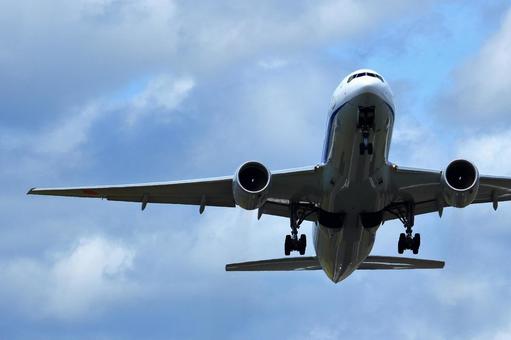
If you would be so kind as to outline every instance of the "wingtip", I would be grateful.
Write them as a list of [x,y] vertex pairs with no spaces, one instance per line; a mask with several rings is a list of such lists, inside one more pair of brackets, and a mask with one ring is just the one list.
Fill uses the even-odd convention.
[[33,194],[35,189],[37,188],[34,187],[32,188],[25,194],[29,195]]

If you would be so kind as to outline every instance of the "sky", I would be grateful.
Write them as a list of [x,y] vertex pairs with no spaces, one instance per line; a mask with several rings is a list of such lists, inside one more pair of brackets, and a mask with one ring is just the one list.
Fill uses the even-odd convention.
[[[138,204],[85,199],[25,196],[30,187],[115,184],[186,179],[230,175],[245,161],[257,159],[273,170],[317,164],[320,160],[331,94],[342,78],[355,69],[369,67],[382,74],[393,90],[397,116],[389,160],[399,165],[440,169],[459,156],[473,161],[483,174],[511,175],[511,111],[511,6],[508,1],[425,1],[317,0],[241,2],[237,1],[117,0],[19,0],[0,3],[0,275],[0,339],[339,339],[511,339],[511,247],[511,206],[503,202],[495,213],[490,204],[444,210],[444,215],[418,216],[414,230],[422,236],[420,257],[447,261],[445,269],[436,271],[358,271],[340,284],[331,283],[323,272],[261,273],[225,273],[225,263],[282,257],[284,236],[289,232],[288,220],[265,215],[259,222],[255,212],[208,207],[202,216],[196,207],[149,204],[143,213]],[[397,256],[397,240],[402,227],[396,220],[380,227],[372,254]],[[301,230],[311,238],[311,226],[304,224]],[[313,246],[305,254],[314,255]]]

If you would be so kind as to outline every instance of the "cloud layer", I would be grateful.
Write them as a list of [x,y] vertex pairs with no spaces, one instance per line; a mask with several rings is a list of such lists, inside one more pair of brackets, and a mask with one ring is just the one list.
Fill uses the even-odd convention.
[[[143,213],[138,205],[93,200],[29,197],[24,195],[29,187],[124,183],[228,175],[247,159],[259,159],[274,169],[314,164],[319,161],[331,92],[344,75],[360,66],[379,69],[394,90],[398,110],[390,161],[409,166],[442,168],[454,157],[472,158],[482,172],[509,175],[507,101],[509,64],[510,11],[508,3],[477,4],[400,1],[300,1],[283,4],[263,0],[255,4],[215,2],[85,0],[72,2],[56,0],[50,5],[30,0],[0,5],[0,175],[0,329],[7,338],[109,338],[302,338],[311,339],[356,338],[452,339],[506,338],[510,331],[511,311],[505,302],[510,299],[511,273],[502,260],[509,257],[509,209],[503,203],[495,213],[489,205],[446,210],[441,221],[437,215],[418,217],[416,229],[424,238],[420,257],[446,259],[445,271],[401,272],[358,272],[340,285],[332,285],[322,273],[224,273],[225,263],[282,256],[283,237],[288,231],[287,221],[233,209],[208,208],[200,217],[196,207],[150,205]],[[393,256],[401,226],[393,221],[381,227],[373,253]]]
[[46,259],[16,258],[4,260],[0,267],[0,271],[3,278],[3,300],[13,303],[22,310],[17,311],[26,314],[35,319],[53,318],[67,320],[86,317],[94,317],[109,304],[117,300],[125,299],[135,292],[135,285],[125,278],[125,273],[132,268],[134,253],[125,247],[97,236],[89,239],[80,239],[77,245],[68,253],[53,254]]

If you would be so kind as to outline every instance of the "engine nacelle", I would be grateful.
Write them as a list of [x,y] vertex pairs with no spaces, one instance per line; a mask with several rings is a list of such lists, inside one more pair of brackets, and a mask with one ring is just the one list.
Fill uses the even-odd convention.
[[233,181],[233,194],[236,204],[244,209],[251,210],[259,208],[265,203],[269,190],[271,182],[271,173],[265,166],[258,162],[252,161],[243,164],[236,172]]
[[461,208],[471,204],[474,200],[477,194],[479,186],[479,173],[476,167],[470,162],[466,160],[460,159],[451,162],[442,173],[443,197],[446,203],[454,207]]

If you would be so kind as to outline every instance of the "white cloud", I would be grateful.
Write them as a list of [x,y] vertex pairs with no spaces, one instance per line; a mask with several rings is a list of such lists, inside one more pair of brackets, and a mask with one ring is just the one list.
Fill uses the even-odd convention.
[[151,80],[143,91],[135,96],[128,105],[127,109],[129,113],[126,119],[127,124],[130,126],[134,125],[139,119],[147,118],[156,112],[156,117],[168,121],[172,119],[171,115],[187,97],[195,85],[194,80],[190,77],[183,77],[177,78],[166,75],[162,75]]
[[13,299],[20,302],[25,313],[36,318],[47,317],[62,319],[73,319],[85,316],[95,315],[111,304],[132,296],[136,293],[136,285],[126,278],[125,274],[133,268],[134,251],[118,243],[96,236],[96,237],[81,239],[71,251],[54,255],[52,260],[47,261],[29,258],[17,259],[11,259],[0,265],[1,283],[4,299]]
[[89,15],[98,16],[106,14],[108,10],[108,8],[117,2],[121,2],[117,0],[81,0],[82,9],[85,13]]
[[470,301],[474,303],[484,303],[492,294],[492,288],[495,286],[485,278],[481,277],[466,275],[460,273],[452,274],[448,273],[449,277],[448,277],[436,282],[435,286],[435,290],[438,301],[444,304],[454,306],[462,302]]
[[333,340],[342,338],[341,333],[340,331],[336,329],[332,329],[331,327],[313,327],[309,332],[304,338],[305,339],[318,340]]
[[[339,1],[333,0],[324,0],[312,2],[297,2],[292,6],[284,5],[285,9],[281,10],[272,1],[261,1],[256,4],[238,4],[234,6],[194,6],[194,10],[189,11],[186,5],[180,9],[187,13],[186,20],[183,25],[186,35],[190,40],[187,44],[201,49],[203,54],[195,53],[190,59],[204,64],[217,66],[221,63],[230,62],[239,57],[256,54],[261,50],[267,50],[288,51],[299,48],[310,48],[326,41],[336,41],[353,37],[373,29],[382,21],[418,4],[397,0],[383,4],[377,1],[367,1],[363,2],[350,0]],[[207,17],[207,25],[195,25],[196,22],[203,22]],[[195,27],[188,26],[189,22],[194,22]]]
[[476,165],[480,172],[488,174],[511,175],[511,150],[508,146],[508,142],[511,138],[511,132],[507,131],[502,131],[491,134],[471,134],[466,138],[462,138],[458,141],[457,152],[458,157],[472,160]]
[[511,10],[508,10],[501,27],[483,46],[477,55],[468,61],[453,74],[452,78],[455,84],[445,103],[444,111],[463,120],[471,119],[484,120],[494,123],[500,120],[508,120],[511,97],[508,92],[511,87],[511,60],[509,56],[511,52]]
[[92,104],[71,113],[39,136],[34,139],[32,147],[40,153],[49,154],[64,154],[72,152],[82,144],[87,141],[89,132],[93,124],[104,112],[96,105]]
[[396,122],[393,133],[391,148],[391,161],[403,166],[421,167],[434,169],[446,165],[450,156],[449,149],[440,143],[447,143],[446,139],[441,139],[436,128],[429,126],[427,120],[419,120],[410,116],[402,116]]
[[490,331],[486,331],[480,332],[472,337],[473,340],[485,340],[489,339],[496,340],[506,340],[511,339],[511,313],[508,309],[508,311],[500,312],[507,314],[506,322],[502,326],[498,327],[494,327]]
[[[502,340],[506,340],[511,339],[511,326],[507,326],[490,333],[485,334],[481,336],[474,339],[479,339],[483,340],[485,339]],[[511,320],[509,320],[507,325],[511,324]]]
[[[5,50],[9,51],[0,66],[12,79],[12,85],[28,83],[26,78],[35,80],[31,84],[35,89],[46,88],[47,84],[39,80],[54,77],[59,79],[52,85],[63,92],[100,93],[130,78],[161,70],[191,72],[195,74],[227,65],[240,58],[258,55],[264,50],[276,50],[284,52],[296,49],[309,49],[326,41],[337,41],[353,37],[376,28],[383,22],[407,9],[416,9],[419,2],[395,0],[383,4],[379,1],[327,0],[311,2],[301,0],[292,6],[266,1],[250,4],[241,3],[177,2],[166,0],[143,1],[85,0],[72,2],[57,0],[50,7],[38,1],[27,0],[8,4],[0,13],[0,36]],[[23,17],[22,28],[12,17]],[[52,42],[49,46],[33,42]]]
[[140,119],[150,119],[165,123],[171,123],[178,113],[181,104],[189,95],[195,84],[193,77],[174,77],[167,74],[161,74],[152,78],[139,90],[122,97],[114,96],[110,98],[106,96],[92,100],[80,107],[67,109],[66,113],[43,128],[27,133],[10,129],[6,127],[2,129],[0,137],[0,149],[2,158],[9,162],[10,166],[1,168],[4,173],[17,176],[27,176],[27,171],[32,173],[35,169],[36,174],[55,173],[62,169],[83,165],[83,146],[91,142],[90,137],[96,125],[104,119],[115,118],[116,123],[115,129],[121,126],[133,128]]
[[[333,74],[330,68],[307,64],[295,60],[275,73],[273,69],[261,73],[261,65],[244,68],[243,77],[227,88],[228,96],[220,97],[222,104],[215,104],[208,126],[207,137],[195,140],[191,150],[193,154],[189,158],[196,162],[197,166],[201,167],[222,161],[233,169],[248,158],[253,158],[265,162],[269,160],[281,160],[284,153],[288,162],[281,164],[266,164],[271,167],[283,167],[302,166],[315,163],[320,159],[330,97],[338,81],[337,75]],[[206,102],[205,107],[212,104]]]
[[271,70],[278,69],[284,67],[288,64],[288,61],[282,58],[279,58],[276,57],[272,58],[264,59],[260,61],[259,61],[258,65],[262,68],[267,70]]

